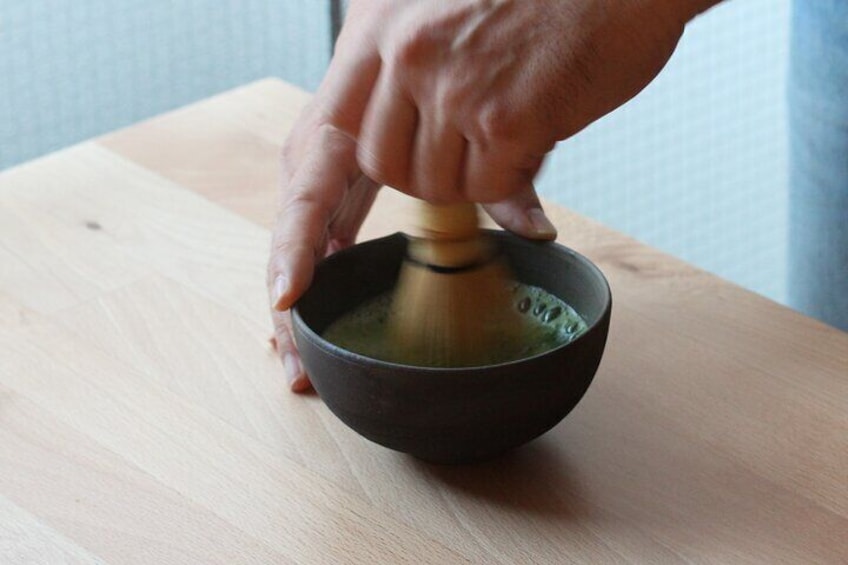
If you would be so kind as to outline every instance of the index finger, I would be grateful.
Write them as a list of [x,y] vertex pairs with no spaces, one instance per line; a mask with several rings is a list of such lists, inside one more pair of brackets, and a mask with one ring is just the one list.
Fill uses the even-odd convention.
[[307,150],[287,186],[282,187],[279,212],[273,232],[271,256],[269,263],[268,280],[272,305],[275,310],[282,311],[290,308],[311,283],[316,260],[323,255],[327,242],[328,227],[348,188],[360,174],[356,160],[356,142],[341,130],[331,125],[322,125],[314,133]]
[[382,62],[374,36],[377,32],[368,27],[373,25],[370,18],[365,21],[347,25],[342,29],[333,58],[315,96],[316,106],[319,111],[319,119],[332,124],[355,138],[358,137],[364,115],[379,75]]

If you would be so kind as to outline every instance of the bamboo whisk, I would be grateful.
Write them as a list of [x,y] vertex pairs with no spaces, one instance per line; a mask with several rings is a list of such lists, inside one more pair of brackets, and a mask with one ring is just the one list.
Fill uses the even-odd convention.
[[391,339],[396,359],[407,364],[454,367],[484,365],[496,349],[513,344],[520,330],[521,318],[511,303],[511,283],[506,266],[497,254],[493,245],[479,229],[477,207],[472,203],[438,206],[421,202],[418,233],[411,239],[395,293],[390,322]]

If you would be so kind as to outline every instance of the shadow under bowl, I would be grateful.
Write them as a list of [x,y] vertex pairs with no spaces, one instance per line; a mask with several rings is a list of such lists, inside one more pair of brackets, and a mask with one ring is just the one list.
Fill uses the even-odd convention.
[[404,365],[373,359],[341,348],[320,337],[327,327],[346,312],[395,287],[408,241],[401,233],[365,242],[331,255],[317,266],[312,285],[292,310],[293,332],[304,366],[316,391],[332,412],[357,433],[381,445],[435,463],[464,463],[491,458],[536,438],[556,425],[573,409],[586,392],[598,368],[606,342],[611,314],[611,294],[607,281],[599,269],[585,257],[557,243],[530,241],[499,230],[490,233],[501,249],[518,282],[539,287],[569,303],[587,323],[588,329],[573,341],[540,354],[512,362],[475,367],[437,368]]

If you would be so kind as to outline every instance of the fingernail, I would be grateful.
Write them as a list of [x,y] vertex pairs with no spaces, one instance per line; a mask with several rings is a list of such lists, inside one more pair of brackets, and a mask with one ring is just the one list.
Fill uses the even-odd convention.
[[284,370],[288,384],[292,386],[302,374],[302,367],[300,362],[294,354],[290,353],[286,353],[283,357],[283,364]]
[[274,309],[280,311],[284,310],[281,303],[283,297],[289,289],[289,279],[283,274],[278,274],[274,281],[272,301],[273,299]]
[[557,230],[547,217],[541,208],[532,208],[527,211],[527,216],[530,221],[534,235],[542,238],[553,239],[557,237]]

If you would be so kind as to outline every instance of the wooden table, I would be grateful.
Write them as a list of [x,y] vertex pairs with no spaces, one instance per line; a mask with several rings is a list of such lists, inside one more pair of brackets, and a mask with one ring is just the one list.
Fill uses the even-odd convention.
[[[551,432],[505,458],[481,466],[451,468],[431,466],[368,442],[338,422],[316,396],[287,393],[278,361],[271,351],[264,274],[273,206],[278,145],[308,96],[282,82],[267,79],[0,174],[0,559],[0,563],[552,563],[581,562],[848,563],[848,335],[813,321],[561,208],[548,205],[562,241],[597,261],[611,282],[615,304],[607,351],[593,385],[577,409]],[[403,197],[386,189],[362,232],[365,239],[404,227]]]

